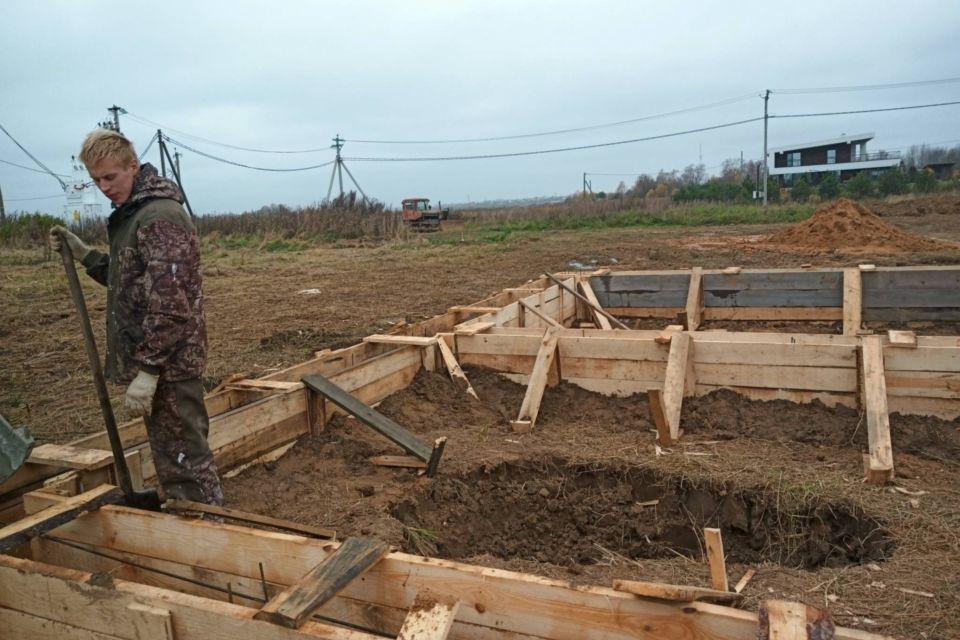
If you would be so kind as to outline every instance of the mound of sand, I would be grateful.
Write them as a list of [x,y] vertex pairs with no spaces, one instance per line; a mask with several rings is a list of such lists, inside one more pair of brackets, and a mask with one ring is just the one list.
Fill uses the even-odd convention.
[[860,204],[845,198],[818,207],[810,218],[764,240],[764,244],[828,251],[840,250],[847,251],[887,253],[934,251],[949,249],[950,245],[928,238],[906,232],[886,222]]

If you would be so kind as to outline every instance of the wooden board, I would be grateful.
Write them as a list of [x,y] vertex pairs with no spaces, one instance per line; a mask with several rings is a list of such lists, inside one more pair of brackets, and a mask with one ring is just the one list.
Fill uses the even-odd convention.
[[690,602],[699,601],[721,603],[729,603],[741,600],[743,596],[737,593],[693,586],[626,580],[613,580],[613,589],[619,591],[645,597],[682,602]]
[[728,578],[726,570],[724,552],[722,540],[721,530],[717,528],[704,528],[704,538],[711,574],[711,580],[713,588],[721,592],[729,592]]
[[672,443],[678,441],[680,430],[680,420],[683,396],[691,394],[695,384],[692,364],[693,360],[694,345],[689,333],[683,332],[672,336],[664,383],[662,399],[665,418],[670,431],[670,439]]
[[435,595],[427,589],[417,594],[412,608],[397,636],[397,640],[443,640],[448,637],[453,625],[460,602],[454,598]]
[[322,605],[338,593],[352,581],[382,559],[389,550],[388,544],[368,538],[352,537],[344,541],[333,553],[312,569],[298,582],[274,597],[260,609],[254,617],[259,620],[264,620],[290,628],[299,628]]
[[560,333],[555,326],[545,332],[530,376],[530,380],[516,421],[511,422],[515,427],[524,430],[532,428],[535,424],[550,370],[553,365]]
[[163,507],[167,511],[180,511],[206,513],[242,522],[266,525],[284,531],[292,532],[327,539],[335,539],[336,531],[332,529],[322,528],[290,521],[219,506],[184,500],[167,499]]
[[891,440],[881,337],[875,336],[868,336],[863,338],[861,347],[863,364],[861,378],[862,391],[866,416],[869,447],[869,461],[866,475],[869,482],[881,484],[893,479],[893,456]]
[[599,329],[608,330],[612,330],[612,326],[609,319],[602,313],[597,312],[597,308],[602,308],[598,299],[590,284],[589,279],[579,279],[578,284],[580,290],[584,296],[589,302],[590,310],[590,314]]
[[859,269],[845,269],[843,280],[843,335],[856,336],[862,327],[862,300],[861,273]]
[[0,529],[0,553],[8,553],[33,538],[54,529],[86,512],[100,507],[105,504],[113,504],[123,501],[124,497],[118,488],[108,485],[103,485],[69,498],[59,504],[53,505],[17,521]]
[[84,448],[72,445],[43,444],[33,448],[27,462],[34,464],[41,464],[80,470],[98,469],[113,464],[113,456],[111,451],[107,450]]
[[689,282],[688,294],[686,300],[685,309],[681,324],[683,324],[686,331],[695,331],[699,328],[702,318],[702,310],[704,306],[705,300],[702,271],[702,267],[694,267],[691,271]]
[[384,335],[374,334],[363,338],[363,342],[369,342],[385,344],[404,345],[417,346],[424,347],[436,344],[437,340],[437,336],[420,336],[398,335]]
[[453,381],[462,385],[467,393],[476,399],[479,399],[474,389],[457,361],[453,352],[450,348],[445,339],[439,339],[438,345],[442,359],[450,377]]

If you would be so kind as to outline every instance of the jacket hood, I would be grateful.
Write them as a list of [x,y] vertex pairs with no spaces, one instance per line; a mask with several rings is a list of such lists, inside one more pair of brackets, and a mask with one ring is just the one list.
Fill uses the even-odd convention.
[[147,200],[161,198],[173,199],[183,205],[184,200],[182,192],[175,182],[159,175],[155,167],[149,163],[143,163],[135,179],[130,198],[117,209],[124,209],[139,204]]

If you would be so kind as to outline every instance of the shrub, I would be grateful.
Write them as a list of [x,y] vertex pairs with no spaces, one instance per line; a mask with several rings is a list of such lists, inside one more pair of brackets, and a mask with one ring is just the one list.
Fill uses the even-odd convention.
[[861,171],[855,176],[844,184],[843,189],[847,195],[854,199],[861,199],[869,197],[873,195],[875,186],[871,178],[865,171]]
[[917,173],[914,183],[914,191],[918,193],[930,193],[936,190],[937,186],[937,180],[933,172],[929,170],[922,170]]
[[799,202],[804,202],[808,201],[813,191],[812,187],[802,175],[795,182],[791,190],[790,196],[792,201]]
[[879,178],[877,186],[880,194],[885,196],[896,195],[907,193],[909,187],[906,174],[898,169],[894,169],[886,172]]
[[841,189],[839,181],[835,175],[830,174],[822,180],[818,186],[818,190],[821,200],[831,200],[837,198],[840,194]]

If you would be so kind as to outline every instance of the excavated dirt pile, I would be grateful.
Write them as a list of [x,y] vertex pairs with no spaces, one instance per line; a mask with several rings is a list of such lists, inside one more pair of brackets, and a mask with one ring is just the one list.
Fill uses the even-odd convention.
[[812,217],[764,240],[763,244],[804,249],[816,249],[826,252],[834,251],[884,253],[939,251],[950,247],[946,244],[926,237],[908,233],[886,222],[865,207],[854,201],[843,198],[822,206],[815,211]]

